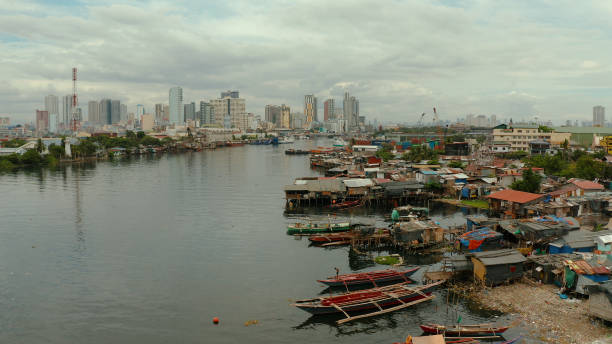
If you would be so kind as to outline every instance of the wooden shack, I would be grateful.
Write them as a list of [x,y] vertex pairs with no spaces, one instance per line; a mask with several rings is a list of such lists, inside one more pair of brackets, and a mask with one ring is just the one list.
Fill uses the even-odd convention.
[[588,311],[589,315],[608,321],[612,321],[612,280],[593,287],[590,292],[588,303]]
[[507,189],[486,196],[489,200],[491,213],[502,213],[507,216],[513,218],[525,216],[527,213],[526,206],[539,202],[545,195],[541,194],[537,194]]
[[526,259],[519,251],[511,249],[500,250],[480,252],[473,253],[472,259],[474,275],[474,279],[486,285],[497,285],[523,277],[524,265]]

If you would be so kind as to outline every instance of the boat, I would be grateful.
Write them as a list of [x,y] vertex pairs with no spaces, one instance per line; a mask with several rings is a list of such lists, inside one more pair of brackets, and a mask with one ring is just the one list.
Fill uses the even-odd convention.
[[374,260],[377,264],[386,265],[402,265],[403,263],[403,258],[398,254],[390,254],[392,255],[384,256],[378,256],[374,258]]
[[310,236],[308,239],[314,244],[322,244],[336,242],[342,242],[349,241],[354,238],[356,234],[352,232],[340,232],[338,233],[333,233],[317,235]]
[[329,207],[333,209],[343,209],[355,207],[362,205],[360,200],[354,200],[352,201],[345,201],[338,203],[331,204]]
[[409,270],[399,271],[390,269],[373,271],[358,273],[346,274],[330,277],[327,279],[317,281],[328,286],[349,286],[369,284],[374,284],[375,287],[377,283],[384,283],[396,281],[402,281],[410,283],[409,277],[417,271],[419,267],[408,269]]
[[[330,314],[343,314],[347,317],[337,321],[337,325],[350,321],[395,311],[401,309],[423,302],[431,300],[435,297],[432,293],[435,288],[442,283],[434,283],[426,285],[414,286],[410,286],[409,283],[406,282],[387,286],[351,292],[329,297],[321,297],[296,301],[291,305],[315,315]],[[351,316],[347,312],[359,312],[366,311],[374,309],[374,311],[369,313]]]
[[306,155],[310,154],[310,151],[298,149],[297,150],[293,149],[287,149],[286,151],[285,149],[285,154],[290,155]]
[[341,138],[337,138],[339,139],[334,140],[333,145],[335,147],[343,147],[347,145],[347,143],[343,140]]
[[277,142],[280,144],[291,144],[295,142],[295,140],[291,137],[283,137]]
[[[449,338],[442,335],[430,335],[428,336],[422,336],[416,337],[408,336],[403,343],[399,343],[397,342],[392,344],[480,344],[482,343],[475,338],[465,337],[467,338]],[[518,337],[513,339],[502,342],[498,344],[514,344],[519,342],[522,337]]]
[[444,334],[445,336],[458,337],[488,336],[502,334],[510,327],[504,326],[494,326],[491,324],[460,325],[447,326],[438,324],[427,324],[425,325],[420,325],[421,329],[426,333],[433,334]]
[[342,232],[350,230],[351,226],[349,222],[331,223],[317,223],[309,222],[307,223],[296,223],[292,225],[288,226],[287,234],[291,235],[298,234],[314,234],[323,233]]

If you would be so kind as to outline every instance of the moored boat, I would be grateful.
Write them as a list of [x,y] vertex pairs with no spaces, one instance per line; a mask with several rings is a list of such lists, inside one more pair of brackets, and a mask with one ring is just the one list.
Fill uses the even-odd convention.
[[448,326],[437,324],[427,324],[423,325],[420,325],[421,329],[426,333],[433,334],[444,334],[445,336],[458,337],[487,336],[503,334],[509,327],[505,326],[494,326],[491,324],[460,325]]
[[357,200],[353,200],[355,201],[346,201],[338,203],[331,204],[329,207],[333,209],[342,209],[356,207],[361,205],[361,201]]
[[[426,285],[416,286],[412,286],[405,282],[382,287],[369,289],[345,293],[340,295],[328,297],[322,297],[297,301],[292,305],[307,312],[318,315],[325,314],[343,313],[359,311],[366,311],[372,309],[379,309],[382,307],[401,305],[401,307],[388,309],[387,311],[391,311],[409,306],[418,303],[417,301],[425,301],[433,299],[432,290],[441,283],[434,283]],[[346,320],[358,317],[353,317],[347,316]]]
[[297,223],[293,225],[288,226],[287,234],[291,235],[298,234],[310,234],[327,233],[348,231],[351,227],[350,222],[330,223],[319,223],[310,222],[306,223]]
[[320,244],[336,242],[350,241],[352,239],[357,235],[352,232],[341,232],[339,233],[333,233],[317,235],[310,236],[308,239],[314,244]]
[[287,149],[286,151],[285,149],[285,154],[290,155],[306,155],[310,154],[310,151],[298,149]]
[[409,270],[399,271],[390,269],[373,271],[358,273],[346,274],[330,277],[327,279],[317,281],[328,286],[349,286],[370,284],[385,283],[396,281],[404,281],[410,283],[409,277],[417,271],[419,267],[408,269]]

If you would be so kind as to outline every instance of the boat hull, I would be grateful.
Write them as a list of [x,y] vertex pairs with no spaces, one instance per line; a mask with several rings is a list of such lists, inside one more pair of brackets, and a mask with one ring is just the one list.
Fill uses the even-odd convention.
[[350,230],[350,223],[333,223],[331,224],[327,224],[318,226],[318,225],[291,226],[288,225],[287,234],[291,235],[296,234],[313,234],[326,233],[341,232]]
[[414,268],[409,270],[404,271],[399,274],[395,275],[390,275],[379,278],[374,278],[370,279],[366,278],[352,280],[348,279],[340,280],[342,279],[335,279],[319,280],[317,281],[328,286],[335,287],[348,285],[349,286],[364,285],[369,284],[373,284],[372,281],[376,283],[386,283],[396,281],[405,281],[420,268]]
[[503,327],[481,328],[460,328],[452,327],[448,328],[441,326],[420,325],[421,329],[426,333],[431,334],[444,334],[451,337],[464,337],[481,336],[485,336],[496,335],[504,333],[509,327]]
[[[296,304],[296,308],[297,307],[305,311],[315,315],[319,315],[341,313],[338,309],[332,306],[312,306]],[[355,312],[364,311],[372,309],[378,309],[377,305],[371,304],[361,304],[359,305],[343,307],[344,312]],[[399,298],[405,303],[419,300],[426,297],[422,295],[431,296],[431,292],[424,292],[423,295],[416,293],[410,294]],[[401,302],[394,298],[389,298],[380,302],[376,302],[382,307],[386,307],[393,306],[401,304]]]

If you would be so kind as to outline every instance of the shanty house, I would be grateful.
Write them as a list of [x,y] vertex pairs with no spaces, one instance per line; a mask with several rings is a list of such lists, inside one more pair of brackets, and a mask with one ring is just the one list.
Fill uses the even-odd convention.
[[589,315],[608,321],[612,321],[612,281],[608,281],[597,286],[591,288],[588,303],[588,311]]
[[[570,231],[557,240],[549,243],[549,251],[551,254],[562,253],[585,252],[593,252],[597,246],[594,233],[593,231],[581,230]],[[611,232],[605,231],[609,234]]]
[[371,179],[357,178],[353,179],[346,179],[343,181],[347,189],[347,197],[353,197],[358,196],[360,197],[368,194],[368,192],[373,183]]
[[431,182],[437,181],[439,179],[438,174],[438,172],[429,170],[421,170],[416,173],[416,180],[421,183],[423,184],[427,184]]
[[528,205],[533,204],[542,199],[546,195],[525,192],[507,189],[485,196],[488,198],[491,211],[496,212],[503,213],[509,216],[522,216],[526,215],[525,207]]
[[570,179],[568,182],[577,186],[579,190],[579,195],[581,196],[587,193],[594,192],[599,192],[604,190],[604,188],[601,184],[590,181],[574,178]]
[[502,250],[480,252],[474,252],[472,259],[475,279],[486,285],[498,285],[508,281],[518,279],[523,276],[524,266],[526,259],[520,252],[512,249],[504,249]]
[[293,185],[288,185],[284,187],[287,202],[292,204],[297,205],[305,201],[309,203],[312,202],[318,202],[329,203],[333,200],[343,199],[347,188],[341,179],[331,178],[326,179],[299,179],[295,181]]

